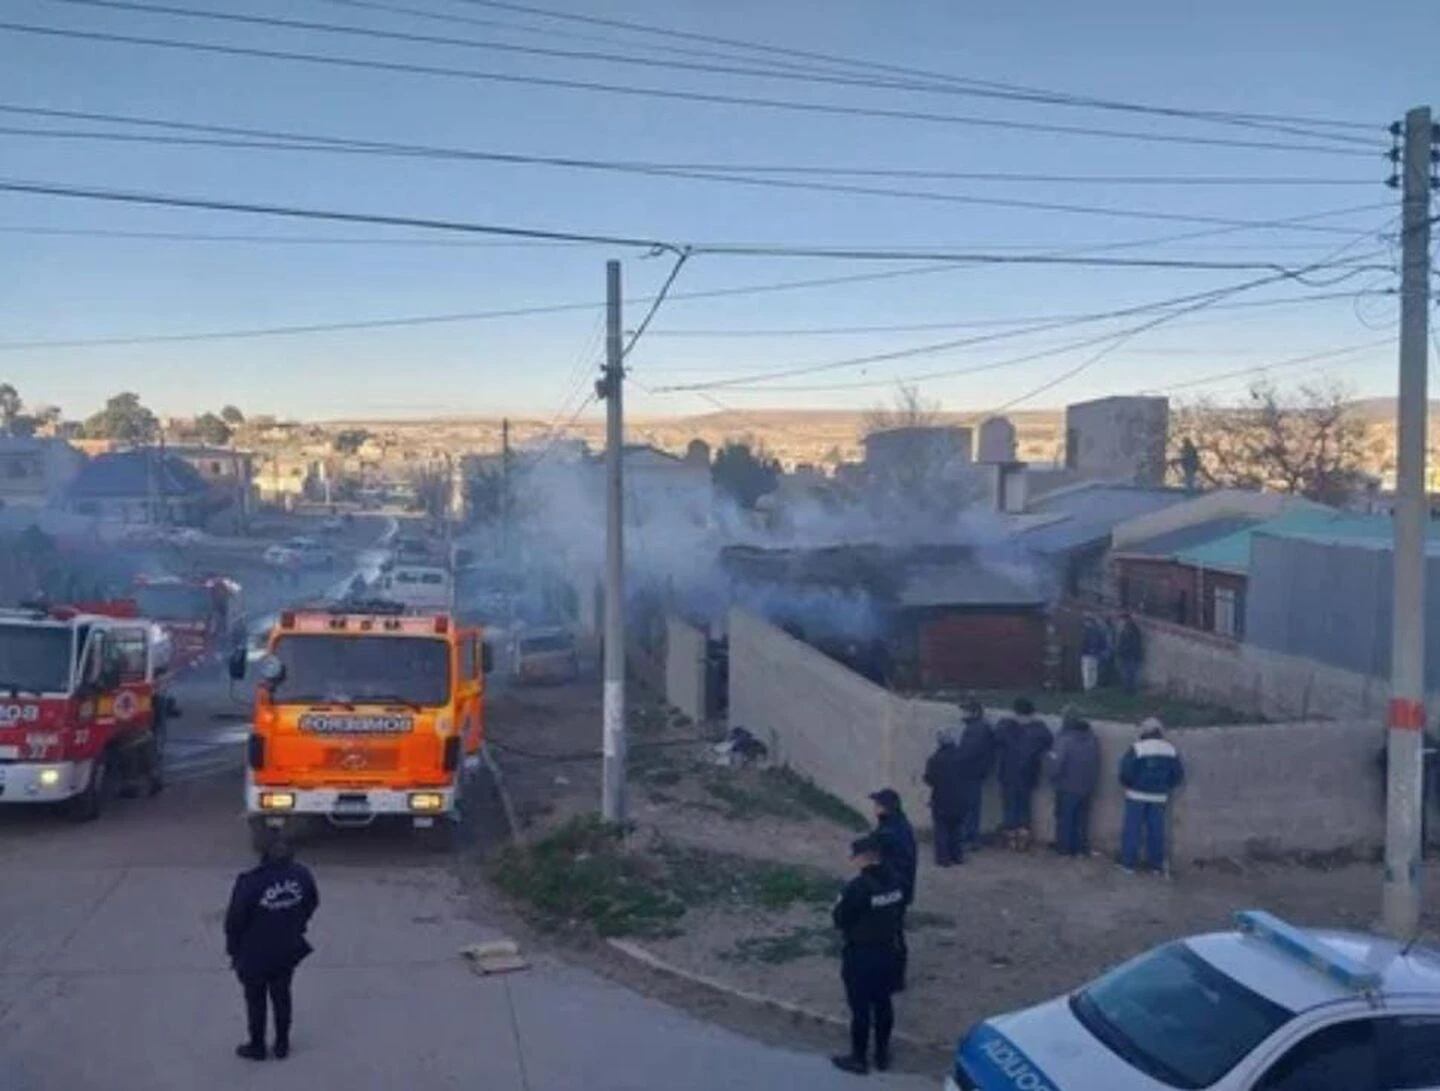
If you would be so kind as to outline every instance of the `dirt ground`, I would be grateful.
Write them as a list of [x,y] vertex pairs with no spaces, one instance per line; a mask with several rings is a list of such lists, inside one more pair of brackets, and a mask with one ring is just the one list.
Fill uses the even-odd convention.
[[[1169,879],[1125,875],[1109,859],[1065,860],[1040,849],[1026,856],[984,848],[958,869],[936,870],[924,845],[910,932],[910,987],[898,1000],[899,1030],[940,1053],[974,1020],[1042,1000],[1075,987],[1105,967],[1176,935],[1226,928],[1235,909],[1263,907],[1306,925],[1369,928],[1378,915],[1381,878],[1378,864],[1309,865],[1229,860],[1188,868]],[[846,873],[846,848],[857,818],[832,800],[770,770],[716,767],[709,746],[715,731],[677,722],[652,709],[638,712],[632,729],[630,815],[637,828],[629,841],[642,847],[659,843],[833,874],[837,890]],[[637,941],[671,965],[835,1017],[845,1014],[828,905],[811,898],[776,909],[723,898],[690,905],[672,928]],[[573,816],[593,811],[599,798],[599,701],[592,684],[498,694],[493,703],[491,735],[526,838],[540,838]],[[1426,933],[1440,934],[1440,869],[1426,870]],[[760,1013],[752,1028],[776,1017]]]

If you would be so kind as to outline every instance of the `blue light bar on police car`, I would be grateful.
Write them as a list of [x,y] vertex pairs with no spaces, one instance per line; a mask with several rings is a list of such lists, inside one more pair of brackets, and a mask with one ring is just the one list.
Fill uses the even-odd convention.
[[1286,922],[1263,910],[1246,910],[1235,913],[1236,924],[1240,932],[1265,942],[1278,951],[1301,961],[1324,974],[1345,988],[1363,991],[1379,988],[1381,981],[1380,973],[1367,965],[1352,958],[1314,938],[1311,934]]

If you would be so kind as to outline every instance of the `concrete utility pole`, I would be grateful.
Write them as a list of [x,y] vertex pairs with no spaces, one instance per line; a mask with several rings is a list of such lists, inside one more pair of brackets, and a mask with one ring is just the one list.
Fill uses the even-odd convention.
[[623,424],[622,411],[623,355],[621,315],[621,267],[619,261],[607,261],[607,309],[606,364],[598,389],[607,406],[606,455],[607,497],[607,539],[604,614],[603,753],[602,818],[618,823],[625,819],[625,763],[626,759],[625,650],[623,575]]
[[500,497],[501,535],[501,545],[502,557],[508,559],[510,554],[510,514],[511,510],[510,493],[510,467],[511,461],[510,438],[510,421],[505,417],[502,421],[501,483]]
[[1382,925],[1391,936],[1407,941],[1415,934],[1420,920],[1423,790],[1422,748],[1425,723],[1425,547],[1427,518],[1426,471],[1428,408],[1427,384],[1431,162],[1434,129],[1429,108],[1416,108],[1407,113],[1403,130],[1402,184],[1403,188],[1401,318],[1399,355],[1398,454],[1393,563],[1394,574],[1391,696],[1388,713],[1386,834]]

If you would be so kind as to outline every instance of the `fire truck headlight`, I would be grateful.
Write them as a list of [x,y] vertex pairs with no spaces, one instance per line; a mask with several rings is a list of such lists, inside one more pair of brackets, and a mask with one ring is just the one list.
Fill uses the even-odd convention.
[[443,796],[439,793],[412,793],[409,798],[410,809],[417,812],[437,812],[443,808]]
[[259,802],[262,810],[289,810],[295,807],[295,795],[290,792],[265,792],[260,795]]
[[55,787],[60,783],[61,775],[60,770],[55,768],[46,768],[40,770],[37,778],[40,785],[44,787]]

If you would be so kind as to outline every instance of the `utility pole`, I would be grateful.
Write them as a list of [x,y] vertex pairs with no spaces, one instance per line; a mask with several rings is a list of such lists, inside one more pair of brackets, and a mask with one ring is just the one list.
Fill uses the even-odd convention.
[[596,391],[606,400],[606,443],[607,511],[606,572],[604,605],[603,758],[602,817],[608,822],[622,822],[625,817],[625,772],[626,750],[625,723],[625,644],[623,578],[623,427],[622,408],[623,358],[621,312],[621,266],[617,260],[607,261],[607,308],[606,363]]
[[510,425],[508,418],[503,418],[502,425],[501,479],[500,503],[502,556],[508,560],[510,553],[510,470],[511,466]]
[[1393,562],[1394,577],[1390,699],[1387,720],[1387,806],[1382,925],[1391,936],[1404,941],[1414,937],[1420,921],[1423,788],[1423,732],[1426,725],[1425,694],[1425,547],[1427,515],[1426,472],[1428,409],[1427,384],[1431,160],[1434,131],[1429,107],[1410,110],[1401,129],[1391,131],[1404,142],[1400,170],[1403,193],[1401,315],[1399,358],[1397,475]]

